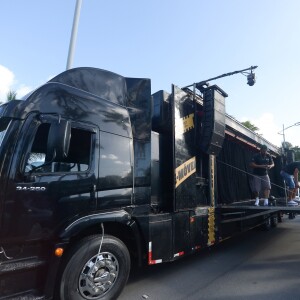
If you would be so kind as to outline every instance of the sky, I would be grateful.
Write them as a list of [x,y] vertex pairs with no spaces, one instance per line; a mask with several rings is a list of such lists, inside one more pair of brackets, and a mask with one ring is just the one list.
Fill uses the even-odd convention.
[[[285,140],[296,146],[300,146],[300,126],[290,126],[300,122],[298,92],[300,73],[300,0],[209,0],[153,0],[149,1],[137,0],[82,0],[78,30],[72,67],[94,67],[111,71],[127,77],[150,78],[152,93],[162,89],[170,93],[172,84],[182,87],[227,73],[255,66],[256,82],[253,87],[247,86],[247,78],[240,73],[209,82],[219,86],[229,95],[226,99],[226,112],[240,122],[249,121],[259,128],[259,134],[275,145],[280,146],[283,140],[282,131],[284,127]],[[7,92],[11,90],[16,91],[18,99],[56,75],[66,70],[69,47],[76,4],[76,0],[0,0],[0,101],[5,101]]]

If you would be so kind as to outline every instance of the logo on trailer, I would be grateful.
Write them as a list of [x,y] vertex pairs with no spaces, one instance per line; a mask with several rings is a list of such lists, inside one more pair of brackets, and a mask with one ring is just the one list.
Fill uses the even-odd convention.
[[175,169],[175,182],[176,182],[175,186],[176,188],[182,183],[190,176],[196,171],[196,161],[195,157],[192,157],[192,158],[185,162]]

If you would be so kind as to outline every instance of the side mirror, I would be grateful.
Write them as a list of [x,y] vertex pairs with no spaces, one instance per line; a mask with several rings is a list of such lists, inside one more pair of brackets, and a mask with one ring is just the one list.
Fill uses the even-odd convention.
[[47,143],[47,149],[46,162],[53,161],[54,159],[59,161],[67,157],[68,155],[70,143],[71,133],[71,125],[69,121],[59,119],[57,123],[52,123],[49,131]]

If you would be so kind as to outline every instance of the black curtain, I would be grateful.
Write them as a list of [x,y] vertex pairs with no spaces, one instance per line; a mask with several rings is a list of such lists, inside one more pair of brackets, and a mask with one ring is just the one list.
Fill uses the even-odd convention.
[[[224,141],[222,150],[217,157],[217,171],[218,203],[229,204],[235,202],[246,200],[253,199],[251,187],[252,175],[252,169],[249,165],[254,154],[259,151],[233,138],[227,137]],[[272,185],[271,196],[279,197],[284,195],[283,184],[280,176],[281,164],[281,160],[279,156],[278,158],[274,158],[275,167],[270,170],[269,174]]]
[[283,157],[279,156],[275,158],[274,159],[274,164],[275,164],[274,168],[269,171],[269,175],[271,183],[272,188],[271,191],[271,195],[275,196],[276,197],[283,197],[285,196],[284,187],[284,182],[281,176],[280,177],[280,172],[282,168],[283,164],[282,158]]

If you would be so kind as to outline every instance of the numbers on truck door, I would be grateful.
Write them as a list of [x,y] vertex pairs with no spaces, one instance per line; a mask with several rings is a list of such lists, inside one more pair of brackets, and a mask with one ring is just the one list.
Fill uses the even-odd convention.
[[17,186],[16,189],[18,191],[34,191],[38,192],[39,191],[41,192],[46,191],[46,187],[42,187],[36,186],[37,187],[31,186],[32,187]]

